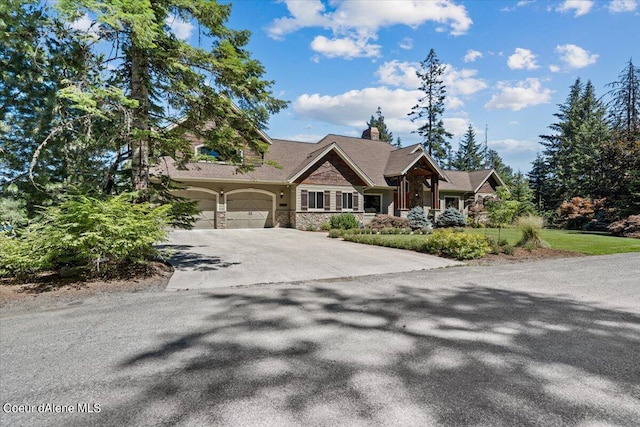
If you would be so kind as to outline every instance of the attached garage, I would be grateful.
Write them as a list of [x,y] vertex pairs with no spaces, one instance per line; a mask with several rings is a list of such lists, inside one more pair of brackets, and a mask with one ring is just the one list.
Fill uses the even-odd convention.
[[237,191],[239,192],[228,193],[226,197],[226,216],[227,228],[266,228],[273,227],[274,207],[274,195],[268,192],[248,191]]
[[196,223],[195,221],[193,229],[212,229],[216,228],[217,194],[200,190],[190,189],[185,190],[181,190],[173,192],[175,195],[196,201],[198,202],[197,207],[201,212],[196,218]]

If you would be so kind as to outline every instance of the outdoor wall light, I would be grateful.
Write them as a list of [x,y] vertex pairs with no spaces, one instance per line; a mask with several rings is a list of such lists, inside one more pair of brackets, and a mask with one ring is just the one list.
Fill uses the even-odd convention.
[[284,197],[284,193],[282,190],[280,193],[280,198],[282,199]]
[[224,196],[224,190],[221,190],[220,192],[220,196]]

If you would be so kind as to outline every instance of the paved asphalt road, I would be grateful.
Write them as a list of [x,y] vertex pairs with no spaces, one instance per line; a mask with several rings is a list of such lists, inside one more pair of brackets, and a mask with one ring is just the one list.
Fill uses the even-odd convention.
[[587,257],[487,267],[461,267],[345,279],[218,289],[204,292],[191,291],[97,296],[77,304],[42,312],[0,315],[0,402],[4,405],[60,405],[99,404],[98,413],[8,413],[0,410],[1,426],[182,425],[349,425],[604,426],[609,425],[638,426],[640,420],[640,253],[601,257]]
[[165,247],[176,252],[171,262],[177,268],[168,285],[167,290],[208,289],[234,286],[336,278],[431,269],[461,264],[455,261],[410,251],[357,244],[328,238],[326,233],[314,233],[282,228],[270,229],[178,230],[171,232],[169,242]]

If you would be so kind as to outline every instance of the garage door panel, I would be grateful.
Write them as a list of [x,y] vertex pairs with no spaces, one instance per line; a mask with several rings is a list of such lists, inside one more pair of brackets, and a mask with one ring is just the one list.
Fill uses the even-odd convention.
[[272,214],[273,204],[273,200],[271,196],[260,193],[252,192],[243,192],[227,196],[227,228],[260,228],[271,227],[273,222]]
[[178,196],[195,201],[197,201],[197,209],[201,212],[195,216],[196,220],[192,227],[195,229],[211,229],[215,228],[215,224],[217,204],[217,196],[213,194],[202,191],[192,190],[179,190],[172,193]]

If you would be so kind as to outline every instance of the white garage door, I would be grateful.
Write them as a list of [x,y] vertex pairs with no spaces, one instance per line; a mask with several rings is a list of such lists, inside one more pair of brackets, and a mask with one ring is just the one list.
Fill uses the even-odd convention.
[[227,228],[259,228],[272,227],[273,221],[273,200],[272,196],[266,194],[255,192],[241,192],[227,196],[227,212],[226,214]]
[[196,221],[193,228],[196,229],[211,229],[215,228],[215,217],[217,206],[216,196],[217,195],[201,191],[193,190],[182,190],[173,192],[175,195],[189,199],[194,200],[198,202],[197,208],[201,211],[196,217]]

